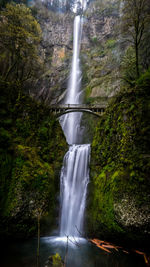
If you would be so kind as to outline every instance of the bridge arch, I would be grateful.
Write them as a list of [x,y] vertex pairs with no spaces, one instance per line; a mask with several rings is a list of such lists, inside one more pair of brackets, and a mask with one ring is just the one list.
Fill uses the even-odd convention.
[[100,117],[101,117],[103,112],[99,113],[86,109],[68,109],[64,111],[59,113],[56,113],[56,117],[59,118],[64,115],[68,114],[69,113],[78,112],[82,112],[89,113],[95,116]]
[[83,112],[91,114],[95,116],[100,117],[102,116],[105,110],[106,106],[107,105],[102,104],[96,105],[78,104],[54,104],[49,107],[50,111],[58,118],[62,116],[63,115],[74,112]]

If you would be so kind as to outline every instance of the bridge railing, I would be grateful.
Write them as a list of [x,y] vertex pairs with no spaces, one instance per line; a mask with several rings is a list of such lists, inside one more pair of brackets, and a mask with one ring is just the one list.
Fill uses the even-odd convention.
[[58,104],[54,104],[50,106],[49,107],[51,112],[52,112],[58,116],[58,117],[71,112],[86,112],[94,114],[96,116],[102,116],[105,111],[106,105],[104,104],[91,105],[83,104],[62,104],[56,105]]
[[54,104],[50,105],[50,108],[53,109],[88,109],[97,108],[97,109],[101,108],[105,108],[106,106],[106,104],[95,104],[97,105],[91,104]]

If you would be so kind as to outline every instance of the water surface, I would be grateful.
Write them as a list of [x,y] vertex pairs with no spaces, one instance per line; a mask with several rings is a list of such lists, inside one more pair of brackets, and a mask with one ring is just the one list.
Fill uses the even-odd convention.
[[[106,252],[101,250],[88,242],[84,239],[78,238],[80,239],[72,239],[68,242],[67,267],[129,267],[144,267],[145,265],[142,255],[132,254],[126,254],[121,251],[119,252],[114,250],[110,255]],[[0,247],[1,255],[1,260],[0,267],[36,267],[36,257],[37,239],[33,239],[22,242],[23,241],[13,241],[1,242],[1,249]],[[43,237],[40,241],[40,267],[44,267],[47,260],[49,256],[58,253],[59,253],[63,259],[66,251],[67,244],[63,238],[59,237]]]

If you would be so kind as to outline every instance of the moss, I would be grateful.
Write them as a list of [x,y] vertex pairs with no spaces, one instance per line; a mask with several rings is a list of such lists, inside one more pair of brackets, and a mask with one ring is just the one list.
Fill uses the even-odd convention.
[[17,85],[15,84],[1,83],[1,92],[3,99],[2,109],[0,110],[1,126],[0,143],[2,144],[0,152],[0,161],[1,165],[0,170],[0,201],[1,205],[0,214],[1,219],[0,228],[0,235],[2,231],[4,234],[28,236],[34,234],[36,227],[36,215],[38,210],[42,210],[42,217],[48,216],[49,220],[49,226],[54,224],[54,219],[56,216],[56,200],[59,189],[59,175],[62,164],[64,154],[67,149],[66,141],[59,124],[46,106],[41,103],[38,103],[29,97],[22,94],[16,96],[12,95],[9,100],[7,96],[10,95],[10,90],[13,91],[17,89]]
[[97,45],[99,44],[98,38],[95,36],[91,39],[92,44]]
[[116,43],[116,40],[110,39],[106,42],[106,47],[111,49],[115,47]]
[[108,96],[115,92],[115,91],[119,89],[120,85],[119,71],[120,61],[119,46],[117,40],[109,38],[105,43],[100,42],[99,44],[94,43],[96,44],[95,45],[91,47],[90,51],[87,51],[86,55],[84,50],[84,52],[82,52],[83,80],[83,85],[82,83],[85,93],[85,100],[83,100],[87,103],[95,103],[98,97],[104,96]]
[[64,266],[63,262],[59,254],[57,253],[54,255],[50,256],[48,262],[47,261],[49,267],[50,266],[60,267]]
[[140,78],[136,81],[136,85],[142,89],[143,88],[149,90],[150,78],[150,67],[146,72],[141,75]]
[[[148,208],[150,204],[150,184],[149,175],[150,167],[149,146],[148,146],[150,134],[148,123],[150,116],[150,110],[148,107],[150,96],[146,86],[141,87],[140,81],[144,79],[142,75],[135,88],[129,88],[119,93],[117,97],[111,101],[104,115],[97,126],[92,144],[91,167],[91,178],[89,204],[87,216],[88,220],[89,233],[93,233],[97,236],[102,237],[103,235],[111,237],[118,236],[123,236],[123,240],[128,240],[145,244],[148,240],[150,223],[150,217],[148,212]],[[118,203],[128,203],[124,221],[121,219],[122,214],[119,214],[119,208],[122,209],[120,205],[117,211],[115,208]],[[131,221],[131,206],[135,211],[135,216]],[[145,210],[145,216],[142,220],[142,215]],[[144,80],[141,84],[145,84]]]

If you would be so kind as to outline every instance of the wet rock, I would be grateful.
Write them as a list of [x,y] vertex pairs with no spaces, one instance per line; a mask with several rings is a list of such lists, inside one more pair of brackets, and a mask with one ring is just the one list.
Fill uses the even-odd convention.
[[[91,182],[89,186],[89,206],[87,216],[89,234],[93,236],[107,238],[114,240],[118,240],[132,246],[139,246],[148,248],[150,244],[150,189],[149,168],[150,164],[149,151],[149,129],[146,127],[149,120],[149,112],[148,108],[149,94],[145,85],[139,94],[140,87],[133,88],[129,88],[125,91],[118,93],[117,97],[112,99],[104,115],[97,126],[92,144],[91,161],[91,172],[90,174]],[[140,113],[136,107],[140,107]]]
[[[84,15],[81,48],[81,61],[83,75],[82,82],[82,87],[85,93],[85,102],[88,101],[93,102],[102,94],[107,96],[115,94],[120,88],[119,85],[120,80],[119,76],[120,58],[122,54],[118,40],[118,31],[116,28],[120,14],[120,0],[111,1],[94,1],[90,3]],[[34,87],[32,88],[30,93],[36,98],[45,101],[47,104],[52,103],[57,103],[63,100],[68,83],[68,79],[72,54],[73,40],[73,24],[74,16],[71,12],[63,13],[63,14],[47,10],[42,5],[37,5],[37,18],[41,26],[43,35],[40,47],[40,53],[45,67],[44,71],[37,80]],[[90,85],[95,77],[100,78],[99,82],[96,89],[91,87]],[[107,84],[110,79],[112,83]],[[98,71],[100,67],[102,71]]]
[[67,87],[68,75],[69,75],[70,65],[72,53],[72,45],[73,23],[73,17],[72,13],[63,13],[63,14],[51,11],[47,9],[42,5],[38,5],[34,8],[37,8],[37,18],[40,24],[42,31],[42,40],[40,46],[40,52],[41,58],[44,62],[44,67],[43,72],[36,81],[30,93],[37,99],[43,100],[46,104],[55,103],[59,101],[59,97],[63,94]]
[[[120,5],[119,1],[110,1],[104,2],[106,1],[97,1],[92,3],[89,7],[86,12],[86,21],[83,27],[83,43],[81,51],[83,58],[82,64],[86,66],[82,69],[88,74],[83,74],[86,76],[85,83],[83,83],[84,90],[86,91],[86,101],[95,102],[97,101],[97,97],[106,96],[112,96],[116,94],[120,89],[120,59],[123,52],[120,48],[118,30],[116,26],[118,23],[120,15]],[[92,86],[95,81],[95,78],[99,79],[96,85]],[[83,57],[86,53],[87,57]]]
[[150,213],[149,206],[147,205],[143,205],[140,207],[137,206],[137,202],[135,198],[131,196],[126,194],[122,198],[119,202],[114,203],[114,208],[115,214],[117,221],[125,227],[129,227],[133,226],[138,228],[139,227],[150,224]]
[[55,267],[53,266],[58,267],[63,267],[64,265],[59,254],[57,252],[56,254],[49,257],[47,262],[45,263],[45,267]]

